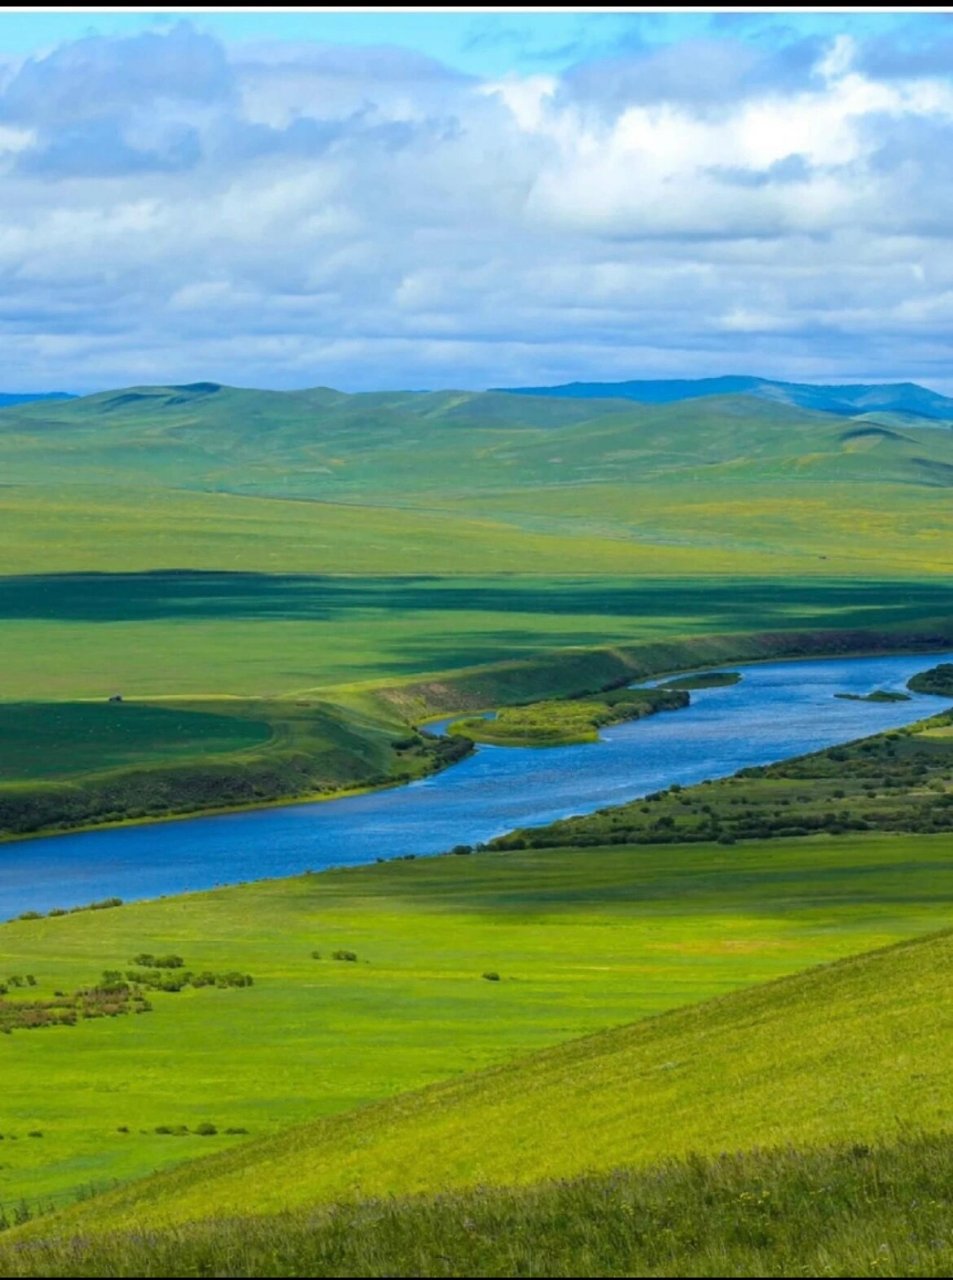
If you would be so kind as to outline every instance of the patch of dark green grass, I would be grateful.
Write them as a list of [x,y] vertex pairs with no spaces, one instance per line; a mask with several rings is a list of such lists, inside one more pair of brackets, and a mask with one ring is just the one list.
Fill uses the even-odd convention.
[[0,703],[0,780],[5,782],[74,776],[134,764],[169,762],[184,758],[238,751],[264,744],[273,734],[266,720],[214,714],[196,709],[170,708],[152,705],[108,702]]

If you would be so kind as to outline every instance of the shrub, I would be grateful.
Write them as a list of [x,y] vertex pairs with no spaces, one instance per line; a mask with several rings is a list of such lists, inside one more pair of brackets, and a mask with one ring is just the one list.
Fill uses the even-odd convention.
[[489,971],[482,974],[484,980],[496,982],[500,981],[500,977],[499,973],[493,971]]
[[356,962],[358,958],[355,952],[341,949],[332,952],[332,958],[336,960],[343,961]]
[[193,1132],[197,1135],[202,1136],[212,1136],[217,1134],[217,1127],[209,1122],[202,1122],[194,1128]]

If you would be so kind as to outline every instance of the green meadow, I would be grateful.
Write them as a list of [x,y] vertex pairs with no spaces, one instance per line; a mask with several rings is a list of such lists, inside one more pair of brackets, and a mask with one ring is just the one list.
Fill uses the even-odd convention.
[[[589,1033],[664,1012],[943,926],[950,920],[953,880],[948,838],[869,835],[742,844],[511,852],[392,862],[51,918],[17,921],[0,927],[0,975],[34,975],[36,986],[11,988],[7,1000],[45,1000],[98,983],[104,971],[128,971],[139,953],[178,954],[190,971],[241,971],[255,980],[250,988],[150,992],[151,1012],[14,1031],[0,1038],[4,1093],[0,1133],[0,1203],[64,1203],[89,1185],[133,1177],[250,1139],[223,1131],[238,1127],[255,1139],[316,1117],[333,1115]],[[211,1137],[193,1133],[204,1122],[217,1128]],[[353,951],[357,961],[333,959],[334,951]],[[183,1125],[189,1134],[156,1133]]]
[[[179,1165],[65,1210],[57,1220],[37,1219],[14,1239],[135,1231],[209,1219],[218,1221],[375,1198],[465,1191],[479,1187],[523,1188],[551,1179],[565,1179],[724,1153],[788,1148],[809,1166],[813,1149],[854,1143],[859,1154],[918,1135],[948,1136],[951,1120],[948,1085],[953,934],[949,930],[885,949],[873,951],[560,1044],[387,1101],[296,1127]],[[934,1179],[934,1194],[949,1198],[949,1174]]]

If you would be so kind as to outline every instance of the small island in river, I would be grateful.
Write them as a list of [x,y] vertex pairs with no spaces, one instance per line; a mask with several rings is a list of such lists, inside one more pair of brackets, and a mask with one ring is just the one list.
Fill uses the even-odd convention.
[[842,692],[834,694],[835,698],[844,700],[879,703],[910,701],[910,695],[899,691],[877,690],[868,694],[862,695],[851,693]]
[[679,709],[690,704],[688,691],[672,688],[626,689],[583,699],[551,700],[513,707],[502,707],[492,721],[476,715],[455,721],[450,727],[450,732],[485,744],[512,746],[559,746],[597,741],[599,728],[636,719],[662,711]]

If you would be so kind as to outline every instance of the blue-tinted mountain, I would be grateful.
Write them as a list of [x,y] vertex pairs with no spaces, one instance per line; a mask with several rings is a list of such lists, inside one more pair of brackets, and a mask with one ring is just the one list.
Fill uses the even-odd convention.
[[842,416],[855,417],[870,414],[895,414],[907,419],[926,419],[939,422],[953,422],[953,399],[911,382],[879,384],[818,385],[786,382],[741,375],[730,375],[715,378],[602,382],[576,382],[549,387],[502,388],[512,394],[582,399],[626,399],[648,404],[664,404],[715,395],[750,395],[761,399]]
[[39,401],[61,401],[77,398],[69,393],[56,392],[52,393],[0,393],[0,408],[9,407]]

